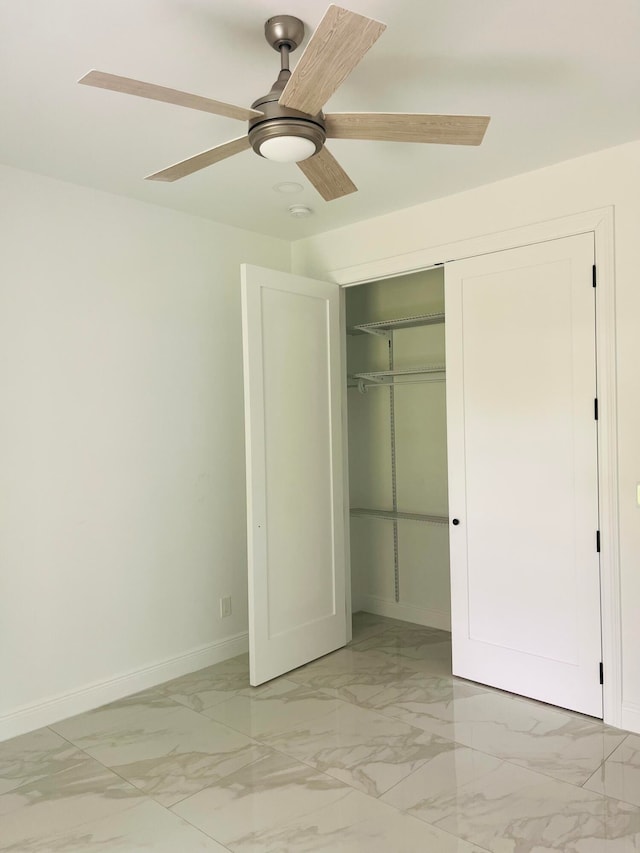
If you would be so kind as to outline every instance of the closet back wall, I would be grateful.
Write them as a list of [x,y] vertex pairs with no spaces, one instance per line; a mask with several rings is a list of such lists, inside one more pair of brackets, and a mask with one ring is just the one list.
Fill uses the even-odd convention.
[[[353,607],[445,629],[450,625],[448,526],[405,520],[398,521],[399,603],[395,601],[393,523],[387,520],[357,516],[351,520],[351,562]],[[447,486],[445,384],[441,381],[394,386],[397,501],[398,510],[440,516],[447,515]],[[392,510],[392,490],[390,392],[389,388],[370,388],[363,394],[353,387],[348,392],[350,506]],[[359,324],[444,311],[444,288],[441,268],[383,281],[379,281],[346,289],[347,328]],[[444,363],[444,324],[397,330],[393,332],[395,369]],[[388,342],[385,337],[365,334],[347,336],[348,374],[389,368]]]

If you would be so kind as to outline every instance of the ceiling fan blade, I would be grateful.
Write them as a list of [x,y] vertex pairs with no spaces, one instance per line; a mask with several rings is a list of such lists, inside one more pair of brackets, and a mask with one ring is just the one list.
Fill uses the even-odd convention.
[[144,179],[148,180],[171,182],[180,179],[236,154],[251,147],[247,135],[220,145],[171,166],[161,171],[150,175]]
[[245,121],[262,116],[264,113],[173,89],[129,78],[93,70],[77,81],[81,84],[151,99]]
[[457,145],[479,145],[483,140],[490,118],[486,116],[469,116],[409,114],[362,113],[336,113],[325,116],[327,138],[448,144]]
[[297,163],[301,170],[324,199],[326,201],[331,201],[357,191],[357,188],[330,152],[324,147],[315,156]]
[[315,116],[335,91],[361,60],[386,28],[385,24],[331,4],[301,56],[279,99],[280,104]]

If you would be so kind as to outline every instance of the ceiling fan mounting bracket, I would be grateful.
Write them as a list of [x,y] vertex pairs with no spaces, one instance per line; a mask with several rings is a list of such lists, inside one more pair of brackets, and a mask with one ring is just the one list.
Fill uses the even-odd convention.
[[265,24],[265,37],[267,41],[276,51],[280,52],[282,47],[287,47],[289,51],[293,51],[300,45],[304,38],[305,31],[303,22],[299,19],[293,16],[287,15],[277,15],[268,19]]

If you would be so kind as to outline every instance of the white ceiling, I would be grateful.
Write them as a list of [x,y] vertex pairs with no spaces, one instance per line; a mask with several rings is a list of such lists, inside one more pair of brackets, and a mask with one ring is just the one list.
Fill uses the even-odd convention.
[[[387,23],[388,29],[327,105],[327,111],[413,112],[492,115],[492,120],[481,148],[334,140],[328,145],[359,188],[358,193],[326,204],[294,165],[271,163],[248,151],[173,184],[144,182],[145,175],[247,132],[242,122],[75,84],[92,67],[246,106],[269,89],[279,70],[279,58],[263,38],[263,21],[278,12],[302,17],[309,36],[325,12],[327,0],[0,0],[0,162],[32,171],[173,208],[259,232],[295,239],[625,142],[640,138],[640,5],[637,0],[345,0],[340,5]],[[291,219],[286,210],[293,202],[312,206],[315,215],[305,220]],[[304,185],[297,195],[279,195],[271,187],[286,180]]]

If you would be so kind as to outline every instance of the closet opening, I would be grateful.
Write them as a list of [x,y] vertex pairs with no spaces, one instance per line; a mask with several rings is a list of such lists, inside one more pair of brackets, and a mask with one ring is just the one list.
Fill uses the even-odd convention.
[[[352,612],[389,617],[440,631],[451,631],[451,603],[449,559],[445,370],[444,268],[440,266],[410,274],[346,288],[348,443]],[[368,619],[363,614],[354,618],[354,627]],[[443,644],[451,635],[440,635]]]

